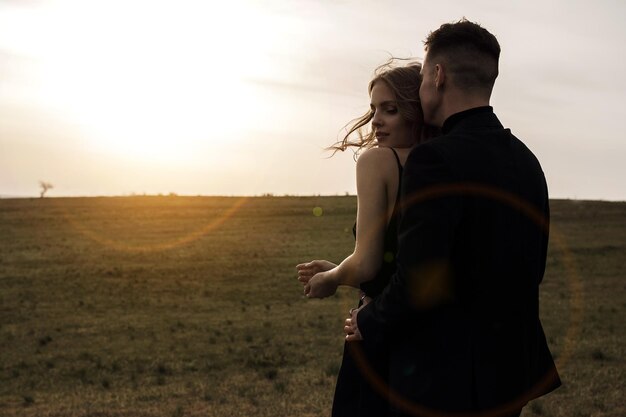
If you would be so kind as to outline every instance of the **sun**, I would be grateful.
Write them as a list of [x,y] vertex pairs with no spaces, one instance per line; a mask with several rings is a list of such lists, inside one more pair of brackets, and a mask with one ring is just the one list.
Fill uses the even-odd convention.
[[83,133],[86,145],[97,150],[143,161],[175,161],[183,163],[205,149],[218,147],[238,140],[258,123],[254,112],[242,113],[244,109],[253,109],[259,105],[251,79],[260,78],[274,71],[271,60],[271,47],[279,42],[277,35],[267,28],[267,21],[259,18],[261,12],[251,3],[240,1],[214,3],[201,1],[193,2],[112,1],[102,2],[62,1],[52,3],[46,11],[41,12],[37,22],[41,37],[46,32],[50,38],[42,42],[24,42],[25,47],[35,54],[40,63],[39,93],[46,106],[78,126]]

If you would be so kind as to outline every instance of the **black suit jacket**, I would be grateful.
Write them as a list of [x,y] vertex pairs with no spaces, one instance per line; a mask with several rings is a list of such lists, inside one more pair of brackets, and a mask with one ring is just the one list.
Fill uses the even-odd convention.
[[383,293],[358,313],[358,325],[365,343],[385,343],[391,346],[390,375],[391,399],[398,411],[411,415],[433,411],[519,410],[526,402],[556,388],[560,383],[540,322],[538,289],[545,269],[548,238],[549,211],[547,187],[539,162],[526,146],[502,126],[490,107],[469,110],[453,116],[444,126],[444,135],[418,146],[411,153],[404,168],[397,271]]

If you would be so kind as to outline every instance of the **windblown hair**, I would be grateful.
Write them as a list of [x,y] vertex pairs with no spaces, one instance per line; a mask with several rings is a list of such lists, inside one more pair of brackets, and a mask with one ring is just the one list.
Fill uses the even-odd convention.
[[438,29],[430,33],[424,43],[429,63],[439,60],[444,62],[454,84],[458,87],[471,91],[491,94],[492,89],[498,74],[498,62],[501,49],[496,37],[478,24],[463,18],[457,22],[444,24]]
[[[397,58],[392,58],[386,63],[380,66],[375,70],[374,75],[368,86],[368,92],[371,97],[373,86],[379,82],[385,82],[395,95],[399,114],[410,123],[416,144],[421,141],[424,122],[419,95],[419,91],[421,83],[421,63],[410,61],[406,66],[395,66],[394,64]],[[358,154],[360,150],[374,147],[377,143],[374,132],[369,125],[375,113],[370,109],[367,113],[349,122],[345,127],[347,132],[343,139],[330,146],[326,150],[333,150],[333,155],[338,151],[344,151],[351,147],[356,148],[355,154]],[[352,138],[355,133],[358,138]]]

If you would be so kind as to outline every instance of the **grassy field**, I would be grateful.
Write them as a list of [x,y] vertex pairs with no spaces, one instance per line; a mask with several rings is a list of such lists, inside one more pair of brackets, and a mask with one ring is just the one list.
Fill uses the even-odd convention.
[[[125,197],[113,198],[35,199],[0,200],[0,416],[328,416],[342,349],[342,324],[347,310],[355,304],[356,292],[345,288],[334,297],[322,301],[303,299],[294,264],[318,257],[338,261],[351,252],[353,245],[352,228],[356,205],[355,197],[269,197],[265,198]],[[527,406],[522,416],[625,416],[624,389],[626,378],[624,330],[626,242],[626,203],[567,201],[552,201],[553,223],[549,264],[541,294],[542,318],[565,385],[554,393]]]

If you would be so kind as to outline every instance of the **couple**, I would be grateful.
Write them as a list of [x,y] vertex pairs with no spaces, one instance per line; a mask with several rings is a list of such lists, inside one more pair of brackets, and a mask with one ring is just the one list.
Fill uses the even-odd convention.
[[[357,188],[358,202],[355,251],[337,266],[327,261],[314,261],[296,266],[307,297],[322,298],[334,294],[339,284],[361,288],[359,307],[351,310],[345,325],[346,341],[333,404],[332,416],[519,416],[524,404],[559,387],[560,381],[539,320],[538,290],[546,264],[549,216],[547,186],[540,164],[526,146],[501,125],[488,103],[497,74],[500,47],[495,37],[481,26],[466,20],[444,25],[430,34],[425,42],[426,55],[422,66],[416,64],[380,71],[370,83],[371,110],[355,122],[348,134],[334,149],[367,148],[357,160]],[[435,138],[427,125],[442,129]],[[371,121],[371,131],[364,135],[360,130]],[[349,141],[350,134],[358,132],[360,141]]]

